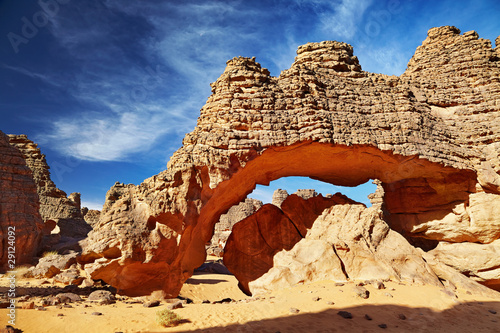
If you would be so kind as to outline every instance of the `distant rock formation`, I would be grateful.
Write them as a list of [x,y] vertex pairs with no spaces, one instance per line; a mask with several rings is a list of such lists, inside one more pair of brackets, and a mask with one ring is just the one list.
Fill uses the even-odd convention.
[[22,264],[31,263],[33,257],[38,249],[42,235],[43,223],[39,211],[39,205],[36,185],[33,179],[32,172],[27,166],[20,151],[9,144],[9,138],[0,130],[0,270],[14,270],[14,267]]
[[10,144],[18,149],[22,154],[26,162],[27,166],[31,169],[36,186],[40,202],[40,213],[45,224],[50,225],[56,228],[56,232],[62,236],[84,238],[92,228],[84,220],[81,211],[80,193],[71,193],[68,197],[65,192],[57,188],[50,176],[49,168],[44,155],[33,141],[29,140],[26,135],[8,135]]
[[83,207],[82,210],[82,214],[85,221],[92,227],[97,224],[100,218],[100,216],[101,212],[99,210],[89,209],[87,207]]
[[214,234],[207,249],[207,254],[222,257],[225,245],[234,225],[255,212],[262,207],[263,203],[259,200],[248,198],[242,202],[230,208],[226,214],[221,215],[219,222],[214,226]]
[[287,191],[282,189],[278,189],[273,192],[272,200],[271,203],[279,208],[281,208],[281,205],[282,203],[289,195]]
[[234,205],[244,200],[257,184],[266,184],[281,177],[304,176],[341,186],[355,186],[376,178],[385,192],[383,199],[383,220],[412,244],[419,244],[428,251],[439,242],[472,242],[485,245],[499,238],[496,210],[500,203],[500,81],[500,47],[492,49],[490,41],[478,38],[475,32],[460,33],[456,27],[430,28],[427,37],[410,61],[407,70],[399,77],[363,72],[351,45],[338,42],[310,43],[299,47],[292,67],[275,78],[253,58],[238,57],[228,61],[224,73],[212,85],[212,94],[201,111],[196,128],[185,136],[182,147],[173,154],[165,171],[146,180],[138,186],[112,187],[95,230],[90,233],[82,264],[93,265],[92,276],[110,283],[125,294],[143,294],[161,287],[169,296],[177,296],[182,284],[205,259],[205,244],[210,241],[216,222]]

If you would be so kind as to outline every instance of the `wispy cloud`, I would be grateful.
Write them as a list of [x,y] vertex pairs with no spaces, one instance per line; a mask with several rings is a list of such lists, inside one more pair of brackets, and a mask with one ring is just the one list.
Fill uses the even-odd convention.
[[359,24],[362,20],[364,14],[368,7],[372,4],[373,0],[343,0],[337,1],[323,0],[313,0],[312,4],[322,4],[323,6],[327,6],[327,10],[323,11],[319,14],[321,25],[321,27],[324,31],[333,35],[337,38],[344,39],[351,39],[358,31]]
[[[50,29],[54,36],[76,62],[80,62],[82,70],[75,74],[75,79],[59,83],[67,87],[73,97],[89,109],[49,120],[51,129],[38,138],[64,154],[85,160],[108,161],[124,160],[136,153],[145,153],[167,135],[179,137],[193,129],[199,112],[210,92],[210,84],[222,73],[226,61],[239,53],[244,46],[256,41],[256,37],[251,30],[239,28],[241,22],[229,20],[235,17],[242,17],[250,13],[240,13],[236,7],[240,1],[226,3],[178,4],[167,3],[153,7],[145,3],[104,1],[97,12],[94,7],[83,11],[84,21],[93,21],[91,26],[82,25],[79,11],[73,13],[79,23],[73,24],[70,17],[58,17]],[[131,22],[142,27],[142,31],[134,31],[136,38],[127,43]],[[115,35],[109,36],[110,26],[116,28]],[[124,25],[113,22],[112,18],[125,21]]]
[[5,64],[0,65],[4,68],[11,70],[31,78],[39,80],[46,84],[48,84],[55,87],[61,87],[60,80],[53,76],[47,74],[35,72],[35,71],[26,68],[20,67],[12,66]]
[[189,101],[172,108],[167,105],[151,104],[138,104],[131,108],[124,109],[123,105],[114,106],[112,114],[106,115],[99,113],[90,113],[77,118],[71,117],[61,119],[53,123],[53,131],[38,139],[41,143],[52,142],[54,148],[65,154],[83,160],[106,161],[113,161],[124,160],[132,154],[146,151],[155,145],[157,139],[167,134],[178,134],[187,132],[195,126],[195,119],[186,116],[193,107]]

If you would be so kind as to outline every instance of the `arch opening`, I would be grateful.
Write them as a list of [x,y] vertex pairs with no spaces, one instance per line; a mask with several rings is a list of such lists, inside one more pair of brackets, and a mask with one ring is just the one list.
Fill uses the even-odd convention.
[[348,198],[361,203],[368,207],[372,205],[368,195],[374,194],[377,189],[377,185],[371,180],[363,184],[353,187],[338,186],[306,177],[291,176],[289,177],[284,177],[274,180],[267,185],[261,185],[257,184],[255,189],[242,201],[232,206],[226,213],[222,214],[219,220],[215,225],[214,229],[214,233],[210,241],[206,245],[207,251],[207,255],[219,258],[223,257],[223,250],[225,245],[234,225],[239,222],[255,213],[263,206],[267,204],[273,204],[280,207],[282,202],[286,200],[288,196],[295,194],[304,199],[308,199],[320,195],[326,198],[331,197],[336,193],[340,193],[347,196]]

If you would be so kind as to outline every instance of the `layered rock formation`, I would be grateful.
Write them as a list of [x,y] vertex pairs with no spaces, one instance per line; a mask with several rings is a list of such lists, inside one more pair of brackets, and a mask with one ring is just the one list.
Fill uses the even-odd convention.
[[8,137],[0,131],[0,270],[13,270],[15,266],[30,263],[38,248],[42,235],[43,223],[39,211],[39,206],[36,186],[31,171],[27,166],[20,151],[10,145]]
[[488,244],[472,243],[467,242],[459,243],[441,242],[436,248],[429,252],[429,255],[434,257],[439,261],[452,267],[474,280],[494,289],[500,290],[500,238]]
[[56,232],[63,236],[80,238],[84,238],[92,228],[84,220],[81,211],[80,193],[71,193],[68,197],[65,192],[57,188],[50,176],[50,168],[47,163],[44,155],[33,141],[29,140],[26,135],[9,135],[10,144],[18,149],[22,154],[26,162],[27,166],[31,169],[35,183],[37,187],[37,191],[40,202],[40,213],[44,222],[49,227],[45,229],[57,228]]
[[410,61],[406,72],[399,77],[363,72],[351,45],[338,42],[312,43],[299,47],[295,62],[278,77],[273,77],[252,58],[235,58],[229,61],[223,74],[212,86],[212,94],[201,111],[196,128],[185,136],[182,147],[174,153],[165,171],[146,180],[138,186],[114,186],[110,191],[99,222],[89,238],[81,263],[93,264],[92,277],[102,279],[128,294],[140,294],[162,287],[168,295],[176,295],[184,282],[205,259],[205,245],[212,237],[214,225],[229,208],[245,199],[255,186],[286,176],[306,176],[336,185],[355,186],[377,178],[385,192],[383,218],[389,226],[413,242],[429,248],[440,241],[490,242],[499,237],[494,208],[483,214],[476,214],[486,205],[480,201],[487,198],[489,205],[496,205],[499,196],[500,146],[499,116],[500,106],[500,48],[492,49],[489,41],[478,38],[474,32],[462,34],[454,26],[430,29],[428,36]]
[[98,210],[88,209],[87,207],[83,207],[82,210],[82,214],[85,221],[87,223],[91,226],[93,226],[99,222],[101,212]]

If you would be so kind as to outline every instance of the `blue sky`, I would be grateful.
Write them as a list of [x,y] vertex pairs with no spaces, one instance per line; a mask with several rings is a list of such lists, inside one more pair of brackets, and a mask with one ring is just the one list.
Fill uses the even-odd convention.
[[[487,1],[309,0],[204,1],[104,0],[88,1],[66,0],[0,0],[0,130],[9,134],[26,134],[38,144],[47,157],[55,184],[68,193],[81,192],[84,206],[101,209],[106,191],[117,181],[137,184],[166,168],[166,164],[172,153],[180,147],[184,134],[194,128],[200,110],[210,94],[210,83],[215,81],[224,70],[226,61],[236,56],[253,56],[276,77],[292,64],[297,46],[310,42],[336,40],[351,43],[364,71],[401,75],[415,50],[425,38],[428,28],[453,24],[463,31],[476,30],[482,38],[493,40],[500,34],[500,2],[496,0]],[[268,201],[274,188],[281,187],[293,192],[298,188],[317,188],[319,192],[330,193],[338,191],[333,185],[309,183],[303,179],[281,179],[267,187],[259,186],[252,196]],[[355,199],[366,202],[366,195],[374,189],[372,185],[357,189],[345,189],[344,193]]]

